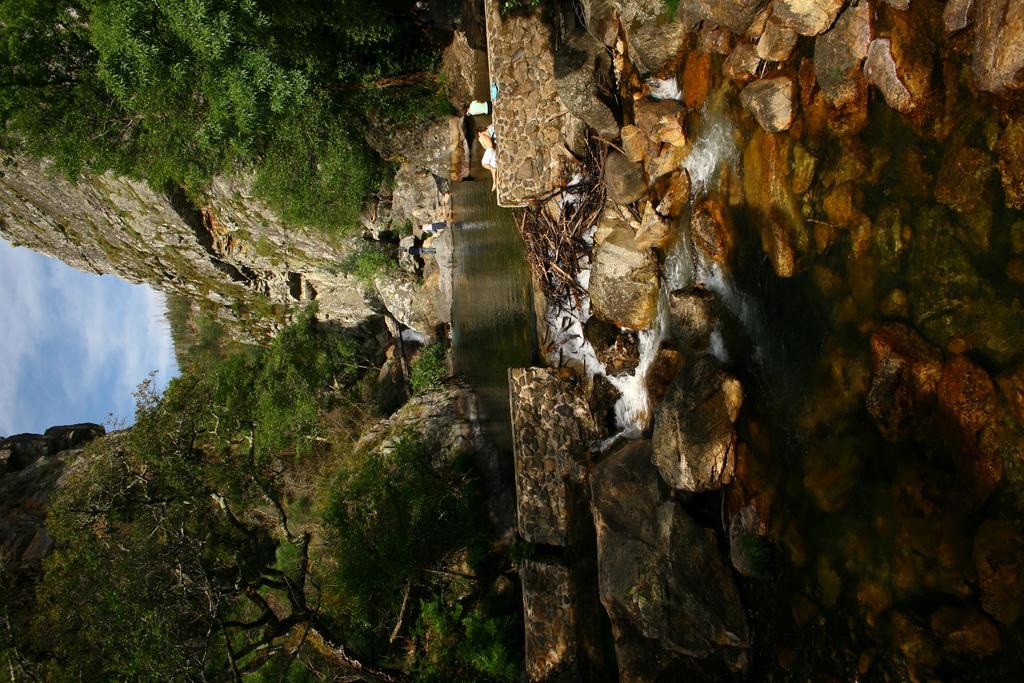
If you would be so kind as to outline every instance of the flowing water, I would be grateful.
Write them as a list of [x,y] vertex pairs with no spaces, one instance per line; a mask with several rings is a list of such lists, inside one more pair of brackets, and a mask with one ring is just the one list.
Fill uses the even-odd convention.
[[454,254],[453,266],[452,340],[454,369],[473,385],[479,398],[488,433],[502,451],[510,454],[512,445],[506,370],[513,367],[527,367],[533,364],[537,347],[529,269],[526,263],[524,247],[511,211],[497,206],[489,181],[467,181],[453,184],[452,198]]

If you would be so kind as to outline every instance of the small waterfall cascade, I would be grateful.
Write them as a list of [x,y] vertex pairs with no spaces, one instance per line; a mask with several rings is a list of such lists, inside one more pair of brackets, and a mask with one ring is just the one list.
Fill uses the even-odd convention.
[[[668,250],[662,270],[662,286],[657,315],[650,327],[637,331],[640,361],[633,374],[610,376],[584,335],[584,325],[591,315],[589,298],[582,296],[573,306],[567,303],[551,305],[544,320],[548,335],[545,350],[549,364],[574,367],[590,381],[600,373],[622,394],[615,406],[616,422],[622,436],[638,439],[648,427],[652,416],[647,389],[647,374],[656,357],[669,326],[669,293],[699,282],[720,296],[726,307],[745,322],[755,317],[744,297],[736,290],[718,265],[706,259],[700,251],[692,248],[689,227],[689,211],[681,219],[678,239]],[[704,197],[725,166],[738,167],[739,155],[734,135],[734,128],[722,106],[704,109],[701,125],[694,141],[693,150],[681,166],[691,175],[691,201]],[[723,361],[728,358],[721,332],[717,331],[712,335],[710,352]],[[589,282],[590,270],[584,268],[577,280],[585,289]],[[661,85],[665,95],[672,96],[670,84]]]

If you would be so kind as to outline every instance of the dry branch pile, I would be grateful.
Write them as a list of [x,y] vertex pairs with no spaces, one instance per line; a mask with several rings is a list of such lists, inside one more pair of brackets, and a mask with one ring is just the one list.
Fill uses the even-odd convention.
[[576,299],[586,292],[577,281],[581,268],[581,260],[589,256],[593,243],[584,236],[595,223],[605,203],[605,190],[603,172],[607,151],[606,146],[596,143],[589,148],[589,156],[581,166],[581,179],[570,187],[564,188],[544,202],[518,211],[516,216],[519,229],[525,243],[527,260],[536,285],[550,302],[561,302],[570,297]]

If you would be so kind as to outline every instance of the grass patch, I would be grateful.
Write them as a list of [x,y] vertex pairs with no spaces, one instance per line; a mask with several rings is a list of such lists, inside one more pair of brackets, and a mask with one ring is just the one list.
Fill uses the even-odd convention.
[[440,386],[441,382],[447,375],[447,365],[446,360],[447,350],[445,344],[435,343],[424,347],[411,366],[410,382],[414,393],[421,393]]

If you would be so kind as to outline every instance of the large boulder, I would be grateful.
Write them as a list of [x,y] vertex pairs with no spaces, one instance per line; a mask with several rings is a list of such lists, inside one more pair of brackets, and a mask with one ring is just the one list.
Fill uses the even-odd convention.
[[699,665],[706,678],[711,670],[723,677],[744,667],[751,643],[745,614],[732,578],[723,561],[713,532],[697,525],[674,500],[662,493],[658,476],[650,461],[650,443],[643,441],[628,442],[597,465],[591,476],[591,507],[597,534],[598,572],[600,599],[611,621],[621,681],[681,680],[673,677],[691,675]]
[[457,111],[464,111],[472,100],[486,98],[486,92],[478,92],[478,83],[486,83],[487,61],[486,52],[471,47],[464,32],[455,31],[451,42],[442,53],[441,66],[445,92],[449,101]]
[[743,402],[743,391],[739,381],[721,369],[712,355],[698,355],[678,374],[669,389],[665,400],[656,410],[652,440],[654,462],[665,481],[674,488],[692,492],[716,490],[730,482],[734,471],[736,436],[733,426]]
[[1024,88],[1024,0],[976,0],[975,19],[976,23],[973,59],[973,71],[979,89],[999,93]]
[[669,322],[668,337],[674,345],[681,349],[700,351],[707,349],[717,322],[715,311],[717,300],[715,294],[701,286],[693,286],[674,291],[669,295]]
[[605,46],[588,33],[583,33],[574,37],[560,47],[554,58],[555,74],[558,95],[566,109],[594,129],[599,136],[607,140],[614,140],[618,133],[619,127],[615,116],[606,101],[611,100],[613,92],[611,58]]
[[[589,290],[593,310],[598,317],[619,327],[637,330],[648,327],[656,316],[660,286],[657,260],[649,249],[642,249],[637,246],[632,229],[623,222],[616,223],[612,226],[594,248]],[[604,211],[615,211],[609,207]],[[602,217],[604,223],[610,222]]]
[[419,283],[415,275],[402,271],[398,271],[379,275],[374,278],[375,289],[382,303],[389,313],[402,324],[430,338],[434,338],[436,328],[443,322],[435,304],[439,297],[436,288]]
[[384,159],[399,160],[429,171],[441,178],[456,181],[469,174],[470,149],[462,124],[462,117],[452,116],[401,126],[391,126],[384,123],[371,121],[364,130],[368,142]]
[[400,167],[395,176],[391,210],[391,224],[394,229],[399,229],[406,224],[410,224],[414,227],[427,223],[438,221],[444,218],[444,203],[436,177],[428,170],[417,167],[409,162]]
[[606,374],[616,376],[633,374],[639,364],[640,360],[638,337],[636,333],[622,330],[594,316],[590,317],[584,326],[584,335],[593,348],[598,359],[605,367]]

